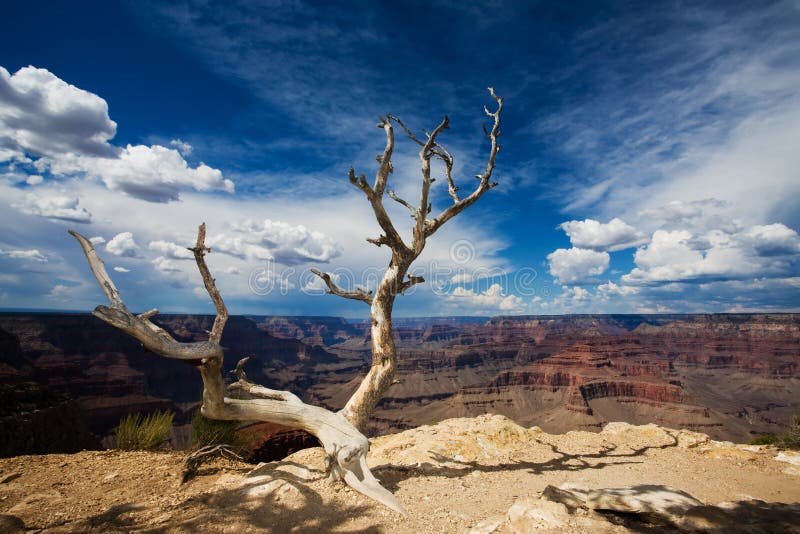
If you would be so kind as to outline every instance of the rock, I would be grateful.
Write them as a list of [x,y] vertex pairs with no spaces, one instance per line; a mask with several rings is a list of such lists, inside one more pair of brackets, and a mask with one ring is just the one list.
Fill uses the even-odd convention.
[[612,435],[623,435],[631,433],[642,434],[640,435],[659,439],[659,441],[670,441],[670,434],[663,428],[655,424],[638,425],[634,425],[624,422],[611,422],[606,425],[601,432],[601,434]]
[[711,438],[707,435],[702,433],[684,430],[673,431],[672,435],[677,439],[677,445],[678,447],[687,449],[692,448],[708,443]]
[[749,534],[800,533],[800,504],[767,503],[759,500],[751,500],[735,502],[723,502],[716,506],[704,505],[690,509],[685,514],[676,524],[683,530],[695,531],[728,532],[745,532]]
[[593,490],[588,493],[585,506],[594,510],[606,510],[618,512],[646,514],[654,515],[675,522],[691,508],[704,504],[685,492],[667,486],[657,485],[638,485],[626,487]]
[[500,525],[497,530],[487,532],[521,533],[547,532],[560,534],[564,532],[590,532],[597,534],[629,532],[625,529],[612,524],[604,520],[599,514],[579,508],[574,514],[570,514],[568,508],[563,504],[543,499],[522,499],[514,503],[508,511],[506,525]]
[[26,531],[25,525],[22,519],[14,515],[4,514],[0,514],[0,532],[7,534],[15,534],[22,533]]
[[800,476],[800,468],[793,467],[789,467],[784,470],[783,469],[783,473],[794,476]]
[[563,484],[559,487],[548,485],[542,493],[542,498],[563,504],[571,509],[577,509],[585,506],[589,490],[581,490],[573,487],[573,484]]
[[304,481],[308,481],[316,478],[315,472],[305,466],[288,463],[279,464],[275,469],[276,475],[287,474]]
[[786,462],[796,466],[800,466],[800,452],[788,451],[782,451],[775,456],[776,461]]
[[716,446],[703,452],[703,455],[710,458],[724,460],[729,460],[739,462],[747,461],[748,462],[754,461],[759,458],[759,454],[738,448],[739,447],[726,445]]
[[504,523],[504,519],[501,517],[493,517],[484,520],[476,524],[469,530],[469,534],[490,534],[498,532]]
[[400,465],[438,471],[442,466],[466,470],[471,462],[477,462],[482,464],[506,461],[509,454],[516,450],[527,448],[539,433],[525,428],[504,416],[487,414],[472,418],[460,418],[445,420],[436,425],[426,425],[396,434],[378,437],[373,440],[368,460],[371,465],[390,464],[394,466]]
[[115,472],[109,474],[102,479],[102,483],[107,483],[112,481],[116,479],[119,475],[120,474]]
[[563,504],[540,499],[536,500],[527,499],[518,501],[511,506],[507,513],[508,525],[512,533],[528,533],[543,529],[563,529],[567,526],[570,517],[567,508]]
[[63,496],[58,491],[52,490],[45,492],[28,494],[18,503],[7,511],[13,514],[25,515],[31,513],[37,513],[44,508],[54,508],[60,506],[63,501]]
[[8,483],[20,477],[21,473],[17,472],[13,472],[5,475],[0,475],[0,484],[3,484]]

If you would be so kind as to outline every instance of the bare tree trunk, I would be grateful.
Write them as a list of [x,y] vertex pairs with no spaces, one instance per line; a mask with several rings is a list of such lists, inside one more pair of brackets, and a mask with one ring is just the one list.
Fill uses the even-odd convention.
[[371,336],[372,366],[341,412],[356,428],[365,433],[368,422],[376,406],[394,381],[396,366],[396,350],[392,332],[392,311],[397,289],[400,285],[406,271],[401,265],[393,264],[386,272],[378,287],[371,305]]

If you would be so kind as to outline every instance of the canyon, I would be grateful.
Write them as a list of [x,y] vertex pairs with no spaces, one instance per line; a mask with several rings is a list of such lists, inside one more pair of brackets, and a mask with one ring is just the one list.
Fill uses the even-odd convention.
[[[471,417],[486,413],[501,414],[527,426],[535,425],[550,433],[577,430],[599,431],[608,422],[650,423],[704,432],[714,438],[745,442],[757,435],[785,431],[792,414],[800,411],[800,314],[717,314],[713,315],[589,315],[395,319],[398,354],[397,380],[379,406],[368,430],[370,435],[381,435],[457,417]],[[137,342],[88,314],[0,313],[0,384],[19,385],[14,401],[24,405],[25,384],[37,384],[39,398],[53,398],[49,405],[39,401],[35,413],[77,407],[89,432],[106,439],[121,417],[127,413],[174,409],[178,429],[187,427],[200,398],[201,382],[194,367],[145,353]],[[368,324],[332,317],[231,316],[222,341],[229,371],[242,356],[251,356],[245,369],[251,379],[269,387],[290,390],[309,402],[337,410],[343,405],[368,368],[371,359]],[[181,340],[201,340],[214,317],[197,315],[161,315],[155,320]],[[9,408],[0,419],[5,429],[19,424],[19,415]],[[185,433],[176,432],[172,445],[186,446]]]

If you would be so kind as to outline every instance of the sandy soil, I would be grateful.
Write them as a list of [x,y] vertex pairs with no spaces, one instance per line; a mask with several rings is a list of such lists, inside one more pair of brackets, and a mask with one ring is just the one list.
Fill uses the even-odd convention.
[[[670,432],[655,426],[635,427],[613,424],[601,433],[572,432],[554,436],[535,429],[524,429],[503,417],[457,419],[374,439],[369,459],[375,473],[409,511],[406,517],[385,508],[342,485],[328,482],[322,471],[322,449],[299,451],[282,462],[266,463],[253,472],[253,466],[219,460],[205,466],[194,480],[181,485],[183,455],[178,452],[153,453],[108,451],[0,459],[0,513],[19,517],[29,530],[51,532],[466,532],[488,518],[503,518],[516,500],[539,496],[546,486],[571,482],[590,489],[642,484],[663,484],[683,490],[707,504],[755,499],[771,502],[794,503],[800,501],[800,471],[789,463],[777,461],[775,449],[746,447],[711,441],[699,434]],[[632,527],[624,518],[605,516],[604,532],[671,531],[645,522]]]

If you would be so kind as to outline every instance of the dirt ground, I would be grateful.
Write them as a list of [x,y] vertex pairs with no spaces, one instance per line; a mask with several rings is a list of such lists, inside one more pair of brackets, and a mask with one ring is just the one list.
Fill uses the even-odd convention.
[[[699,434],[669,431],[650,425],[642,427],[614,424],[600,433],[572,432],[558,436],[523,428],[497,415],[468,419],[456,419],[374,439],[369,459],[376,476],[395,494],[409,513],[404,517],[339,484],[330,483],[323,474],[321,448],[297,452],[285,460],[259,466],[219,460],[206,465],[195,479],[181,485],[183,454],[179,452],[138,452],[100,451],[0,459],[0,513],[16,516],[32,532],[400,532],[466,532],[489,518],[502,519],[518,499],[537,498],[547,486],[571,483],[590,489],[646,484],[666,485],[685,491],[706,504],[757,499],[768,502],[793,503],[800,501],[800,466],[774,459],[779,451],[763,447],[747,447],[711,441]],[[641,524],[635,527],[621,519],[607,515],[602,532],[672,531],[655,525]],[[0,530],[13,531],[13,523],[6,523]],[[503,525],[496,532],[509,531]]]

